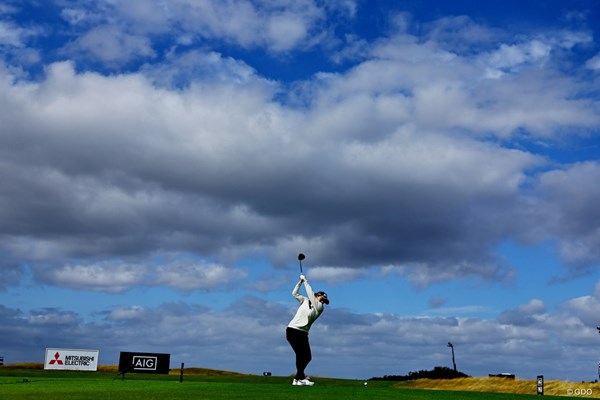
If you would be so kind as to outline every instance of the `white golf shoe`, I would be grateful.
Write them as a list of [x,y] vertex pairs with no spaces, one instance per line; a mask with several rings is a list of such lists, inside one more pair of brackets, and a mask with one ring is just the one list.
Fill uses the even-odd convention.
[[303,386],[312,386],[315,384],[307,378],[300,380],[294,379],[292,385]]

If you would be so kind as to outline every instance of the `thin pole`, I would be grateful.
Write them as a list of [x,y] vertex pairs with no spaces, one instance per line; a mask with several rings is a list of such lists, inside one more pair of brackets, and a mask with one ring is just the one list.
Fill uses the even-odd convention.
[[457,369],[455,359],[454,348],[452,343],[450,342],[449,341],[447,346],[451,348],[452,354],[452,358],[454,370],[457,371]]

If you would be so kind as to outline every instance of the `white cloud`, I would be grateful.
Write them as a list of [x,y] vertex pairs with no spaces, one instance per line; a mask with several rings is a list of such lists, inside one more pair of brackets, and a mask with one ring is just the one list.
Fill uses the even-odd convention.
[[589,43],[592,39],[589,35],[576,32],[567,32],[560,32],[544,37],[534,38],[528,41],[512,44],[503,43],[494,51],[480,56],[480,61],[487,66],[489,73],[497,77],[502,76],[506,73],[516,73],[521,69],[533,66],[539,68],[544,67],[546,63],[550,62],[553,51],[565,49],[570,49],[577,45]]
[[533,326],[541,322],[543,318],[543,315],[546,311],[546,307],[542,300],[536,299],[532,299],[529,303],[520,305],[515,309],[506,311],[499,315],[498,319],[499,323],[517,326]]
[[589,59],[586,63],[586,67],[595,71],[600,70],[600,54],[598,54],[593,57]]
[[523,64],[544,62],[549,57],[551,49],[550,45],[539,40],[533,40],[530,42],[517,45],[510,45],[502,44],[499,49],[490,55],[489,59],[490,67],[498,69],[505,69],[510,70]]
[[272,53],[284,53],[298,49],[310,48],[327,39],[320,28],[328,14],[332,14],[339,18],[352,18],[357,4],[351,0],[322,4],[309,0],[291,2],[249,1],[210,1],[194,2],[186,0],[175,0],[167,3],[155,0],[151,1],[121,1],[96,3],[94,11],[81,7],[64,9],[61,16],[71,24],[74,30],[80,30],[79,38],[67,49],[74,58],[79,58],[77,52],[83,50],[100,61],[112,65],[118,65],[155,56],[153,39],[173,35],[186,39],[177,42],[189,44],[215,40],[248,49],[263,48]]
[[[600,121],[594,110],[593,100],[580,95],[581,88],[578,82],[553,70],[550,50],[558,39],[544,41],[536,39],[517,45],[508,44],[500,45],[501,51],[493,55],[485,52],[464,55],[449,52],[435,43],[418,43],[419,38],[402,33],[378,41],[372,46],[371,57],[343,74],[320,74],[312,90],[306,91],[308,101],[323,112],[328,119],[338,118],[346,122],[346,126],[324,124],[329,120],[319,121],[324,130],[337,132],[346,139],[357,131],[373,140],[390,131],[388,127],[412,126],[419,132],[444,132],[460,130],[483,136],[492,135],[502,138],[521,135],[524,131],[527,135],[551,137],[562,134],[569,125],[577,132],[585,132]],[[384,113],[386,104],[393,113]],[[348,118],[347,115],[359,115],[363,118]]]
[[262,87],[266,95],[272,93],[278,88],[277,84],[260,77],[254,69],[242,61],[214,52],[205,53],[195,50],[180,54],[168,54],[165,62],[158,64],[147,64],[142,67],[142,73],[153,81],[156,85],[171,88],[184,87],[194,84],[244,86],[254,86],[257,90]]
[[[466,316],[484,312],[489,312],[490,310],[485,307],[474,305],[470,305],[455,307],[440,307],[439,300],[435,299],[430,299],[430,306],[434,309],[427,312],[431,315],[458,316]],[[441,304],[443,304],[444,300]]]
[[[214,257],[260,250],[279,262],[301,247],[329,266],[399,265],[415,284],[424,286],[438,279],[473,276],[505,279],[511,272],[495,259],[493,247],[501,237],[524,228],[521,186],[530,182],[525,171],[545,164],[540,156],[478,140],[481,134],[516,135],[520,127],[528,127],[532,133],[551,136],[563,126],[592,127],[598,120],[589,101],[571,99],[577,85],[570,78],[555,79],[549,88],[543,75],[523,75],[507,81],[470,80],[470,76],[486,74],[461,56],[447,57],[433,47],[395,36],[376,45],[377,57],[339,74],[320,75],[307,84],[316,85],[305,92],[313,98],[307,109],[292,108],[274,101],[276,87],[245,64],[215,53],[192,52],[170,58],[174,65],[147,66],[142,74],[118,74],[76,73],[71,62],[51,64],[43,81],[26,85],[3,81],[5,119],[4,186],[13,188],[3,211],[8,225],[27,227],[29,238],[13,235],[4,242],[20,254],[72,255],[112,254],[117,258],[156,250],[202,252]],[[73,233],[41,237],[45,221],[56,230],[69,225]],[[20,199],[26,191],[48,200],[45,204]],[[402,49],[420,55],[407,64]],[[37,252],[29,252],[22,244],[34,239]],[[92,242],[75,232],[98,235]],[[166,81],[155,87],[155,77],[164,77]],[[536,231],[548,235],[548,224]],[[198,68],[203,80],[191,77]],[[179,88],[175,83],[180,79],[188,83]],[[21,215],[40,216],[22,220]]]
[[69,24],[74,25],[80,25],[96,21],[97,22],[98,16],[93,14],[87,10],[82,8],[66,8],[61,11],[61,17],[66,20]]
[[6,20],[0,20],[0,46],[4,46],[16,48],[21,48],[26,47],[27,40],[31,37],[35,36],[40,34],[40,30],[33,28],[24,28]]
[[600,258],[600,231],[596,223],[600,215],[597,205],[600,200],[600,190],[596,184],[600,176],[600,165],[595,162],[581,162],[567,167],[546,172],[539,176],[539,182],[532,193],[534,201],[531,206],[538,208],[542,219],[538,223],[543,224],[546,234],[559,241],[560,254],[566,264],[576,268],[585,270],[597,264]]
[[593,296],[583,296],[569,300],[561,305],[561,310],[580,320],[582,326],[593,327],[600,326],[600,319],[595,311],[600,307],[600,303],[599,299]]
[[139,58],[150,58],[156,55],[148,38],[140,35],[136,35],[125,32],[118,27],[108,25],[98,26],[93,28],[70,44],[66,47],[65,51],[70,54],[78,58],[76,53],[80,52],[91,55],[93,58],[109,65],[122,65]]
[[304,21],[296,15],[292,13],[278,15],[273,17],[268,21],[268,25],[266,28],[272,45],[272,49],[276,51],[284,51],[296,47],[297,43],[306,37],[307,32],[307,28]]
[[248,274],[243,270],[228,268],[222,265],[206,263],[196,263],[185,260],[176,260],[170,261],[165,264],[154,265],[154,261],[148,260],[147,264],[128,264],[120,262],[106,262],[84,265],[71,265],[48,267],[39,266],[34,268],[35,277],[38,281],[58,286],[93,291],[112,293],[120,293],[136,287],[145,287],[161,286],[168,287],[183,291],[208,290],[231,285],[243,279]]
[[18,47],[22,45],[21,35],[20,33],[20,29],[12,26],[4,21],[0,21],[0,44],[5,45],[10,45]]
[[307,277],[314,280],[327,282],[332,284],[356,280],[363,278],[369,275],[369,271],[355,268],[333,267],[312,267],[307,274]]
[[145,273],[143,268],[137,265],[117,264],[105,262],[97,265],[68,265],[61,267],[57,267],[37,270],[41,280],[54,285],[85,290],[109,292],[113,293],[122,292],[130,288],[143,282],[143,277]]
[[[450,49],[459,53],[468,52],[472,46],[485,45],[496,40],[501,36],[501,32],[497,29],[479,24],[473,21],[469,16],[463,15],[459,16],[443,17],[427,24],[427,37],[430,41],[441,44],[446,48]],[[407,29],[400,29],[401,33]],[[408,17],[403,19],[408,21]]]
[[538,299],[532,299],[529,303],[521,305],[516,309],[520,312],[532,314],[538,314],[546,312],[546,307],[542,300]]
[[[471,318],[402,316],[391,314],[355,314],[343,309],[329,307],[310,330],[314,361],[309,366],[310,373],[319,376],[345,377],[357,379],[396,374],[403,375],[411,371],[447,365],[452,361],[446,344],[449,340],[454,344],[458,369],[474,376],[481,376],[500,371],[510,371],[524,380],[543,363],[546,379],[588,380],[594,377],[595,351],[597,333],[594,326],[589,326],[574,313],[568,301],[564,310],[550,314],[539,300],[534,299],[514,310],[532,317],[529,324]],[[107,320],[84,324],[75,314],[50,310],[39,310],[29,316],[22,316],[0,306],[0,322],[6,329],[9,351],[22,350],[33,359],[39,356],[39,349],[32,349],[31,340],[36,336],[51,338],[60,330],[63,339],[73,346],[83,346],[93,342],[102,351],[104,362],[109,363],[134,342],[136,348],[149,348],[170,353],[171,359],[187,365],[259,374],[266,369],[277,375],[287,375],[293,371],[293,354],[284,337],[284,326],[295,310],[262,299],[244,298],[225,310],[217,311],[189,304],[164,304],[157,307],[121,306],[106,310]],[[268,312],[255,313],[257,307]]]
[[12,5],[2,3],[4,4],[0,4],[0,15],[7,14],[12,14],[18,11],[18,8]]
[[231,269],[221,265],[205,263],[181,263],[175,262],[168,265],[161,266],[157,268],[157,278],[154,284],[163,285],[185,291],[201,289],[210,289],[218,286],[229,285],[241,280],[248,274],[241,270]]
[[34,326],[47,326],[52,327],[49,329],[55,329],[56,325],[71,326],[79,322],[79,320],[75,313],[51,308],[47,308],[34,311],[31,314],[27,319],[27,322]]
[[148,317],[149,311],[142,306],[136,305],[128,307],[121,307],[111,310],[108,316],[109,319],[115,321],[140,320]]
[[457,279],[465,279],[471,277],[477,277],[481,279],[507,283],[511,281],[514,277],[514,270],[508,266],[498,263],[482,261],[478,262],[466,260],[455,263],[439,263],[433,262],[413,263],[409,263],[405,265],[388,265],[381,268],[383,276],[390,274],[395,274],[406,277],[411,284],[419,288],[424,288],[429,286],[436,282],[442,282]]

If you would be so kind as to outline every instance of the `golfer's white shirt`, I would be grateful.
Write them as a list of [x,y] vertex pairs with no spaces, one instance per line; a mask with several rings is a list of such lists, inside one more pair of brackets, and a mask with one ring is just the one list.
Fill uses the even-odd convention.
[[309,283],[305,279],[304,284],[308,298],[299,294],[299,289],[303,281],[299,281],[294,288],[292,293],[293,297],[301,303],[294,317],[289,324],[288,327],[308,332],[313,322],[320,316],[324,309],[324,306],[317,300]]

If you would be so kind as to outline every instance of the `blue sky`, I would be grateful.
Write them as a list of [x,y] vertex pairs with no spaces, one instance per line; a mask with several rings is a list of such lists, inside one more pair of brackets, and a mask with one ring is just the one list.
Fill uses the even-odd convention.
[[600,358],[597,311],[600,305],[600,146],[600,4],[592,0],[482,2],[321,0],[269,1],[168,0],[5,1],[0,6],[0,352],[7,362],[42,361],[45,347],[100,349],[100,364],[117,364],[119,351],[169,352],[173,364],[282,375],[293,373],[293,354],[283,335],[296,307],[291,291],[299,275],[297,253],[307,254],[304,269],[315,290],[327,290],[332,303],[310,332],[314,358],[308,374],[359,379],[453,365],[446,343],[454,343],[458,368],[473,377],[509,371],[524,379],[594,380]]

